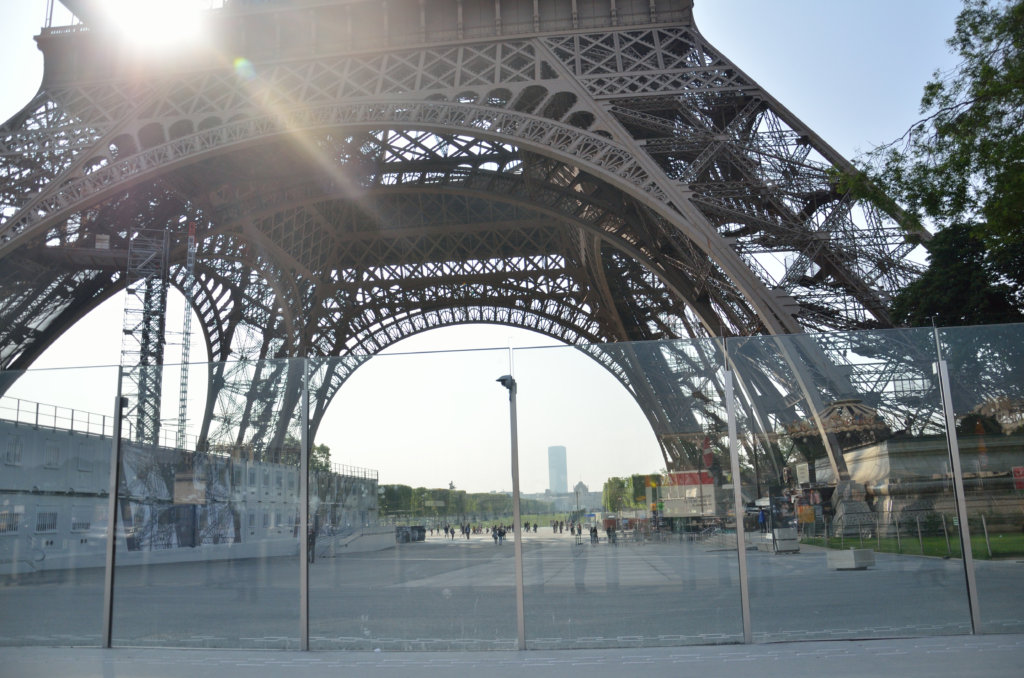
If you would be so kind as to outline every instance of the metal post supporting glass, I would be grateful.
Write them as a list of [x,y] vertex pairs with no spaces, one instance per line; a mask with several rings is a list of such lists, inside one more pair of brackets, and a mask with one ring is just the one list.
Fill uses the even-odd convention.
[[738,441],[733,383],[733,375],[731,371],[724,371],[724,395],[727,409],[731,475],[733,479],[733,493],[735,516],[739,582],[744,643],[750,644],[752,640],[749,593],[747,570],[745,537],[743,520],[744,514],[744,504],[742,498],[742,485],[740,479],[739,445]]
[[960,540],[967,591],[967,595],[971,618],[972,631],[976,634],[981,631],[981,620],[970,535],[967,514],[963,475],[961,466],[954,411],[951,396],[948,368],[940,353],[937,368],[946,423],[947,440],[956,501],[956,505],[960,534]]
[[300,445],[299,500],[300,532],[300,646],[303,651],[309,651],[309,534],[310,529],[308,516],[309,510],[309,437],[308,433],[309,423],[309,368],[307,360],[303,360],[302,392],[300,410]]
[[113,421],[108,510],[106,553],[105,560],[102,641],[102,647],[111,648],[112,638],[114,567],[116,550],[117,506],[120,460],[120,434],[123,405],[121,393],[121,375],[119,370],[117,393],[115,397],[115,409]]
[[515,379],[510,375],[504,375],[496,380],[509,390],[511,439],[511,466],[513,489],[513,528],[515,537],[514,548],[518,647],[521,651],[526,649],[525,634],[525,618],[522,544],[523,537],[521,526],[519,476],[518,455],[518,440],[516,402],[517,386]]

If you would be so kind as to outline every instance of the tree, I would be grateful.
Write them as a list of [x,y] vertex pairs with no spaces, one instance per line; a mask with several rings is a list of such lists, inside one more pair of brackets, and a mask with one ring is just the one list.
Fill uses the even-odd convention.
[[913,326],[926,326],[933,322],[939,326],[980,325],[1004,322],[1015,322],[1022,319],[1020,311],[1015,305],[1010,285],[999,280],[999,276],[988,260],[986,251],[982,242],[967,224],[954,223],[941,230],[926,246],[929,252],[929,267],[922,276],[904,289],[894,300],[892,307],[893,322]]
[[379,486],[383,491],[380,496],[379,503],[379,510],[382,515],[397,515],[408,514],[411,510],[413,502],[413,488],[407,485],[395,484]]
[[311,471],[330,471],[331,464],[330,449],[326,444],[313,445],[310,451],[309,465]]
[[952,37],[946,42],[961,57],[958,66],[949,73],[936,72],[924,89],[921,105],[922,118],[899,141],[875,150],[870,157],[872,180],[887,194],[906,207],[917,222],[932,222],[940,231],[929,247],[929,271],[923,278],[897,296],[893,310],[904,323],[927,324],[937,315],[947,324],[971,324],[1020,321],[1024,316],[1024,229],[1020,228],[1024,206],[1024,0],[965,0]]
[[[309,465],[311,471],[330,471],[331,465],[330,449],[326,444],[312,445],[310,450]],[[290,464],[295,466],[299,466],[301,442],[293,436],[289,435],[285,438],[279,458],[280,463]]]
[[613,513],[617,512],[625,508],[630,508],[634,506],[632,495],[632,482],[631,478],[611,477],[605,481],[602,492],[602,503],[604,510]]

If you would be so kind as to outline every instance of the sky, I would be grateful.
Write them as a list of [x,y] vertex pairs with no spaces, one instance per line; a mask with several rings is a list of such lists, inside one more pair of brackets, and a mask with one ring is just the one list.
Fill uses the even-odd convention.
[[[547,447],[566,446],[570,486],[581,480],[596,491],[608,476],[653,472],[664,466],[656,441],[639,410],[618,383],[592,360],[539,334],[502,327],[473,326],[432,331],[403,340],[359,369],[334,399],[315,442],[329,445],[335,462],[379,470],[380,482],[465,489],[473,492],[510,490],[510,431],[508,393],[494,380],[511,371],[518,380],[518,441],[523,492],[542,492],[547,486]],[[918,118],[922,86],[937,69],[950,69],[955,63],[944,41],[952,34],[960,0],[857,0],[696,0],[695,15],[698,28],[712,44],[848,159],[901,136]],[[43,61],[33,40],[46,18],[46,0],[0,0],[0,119],[6,120],[27,103],[39,86]],[[120,357],[122,297],[116,297],[82,321],[35,363],[38,369],[117,365]],[[85,370],[43,371],[18,383],[13,395],[97,413],[111,410],[116,372],[109,367]],[[189,394],[189,421],[194,424],[206,393],[201,378],[191,376]],[[180,362],[180,339],[170,341],[166,362]],[[179,297],[170,301],[169,319],[184,317]],[[195,335],[191,360],[204,360],[202,340]],[[176,419],[177,394],[173,398],[167,418]],[[58,13],[55,25],[66,23]]]

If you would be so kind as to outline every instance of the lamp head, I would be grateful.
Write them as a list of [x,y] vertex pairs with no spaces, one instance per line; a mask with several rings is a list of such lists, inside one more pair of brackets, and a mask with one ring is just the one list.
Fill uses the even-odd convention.
[[511,391],[515,388],[516,384],[515,379],[510,375],[506,375],[499,377],[496,381],[500,382],[504,387]]

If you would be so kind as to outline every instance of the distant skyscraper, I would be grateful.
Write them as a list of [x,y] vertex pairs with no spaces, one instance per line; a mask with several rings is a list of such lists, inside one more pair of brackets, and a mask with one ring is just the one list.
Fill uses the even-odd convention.
[[568,492],[567,466],[566,457],[566,448],[563,446],[550,446],[548,449],[549,465],[549,489],[552,494],[564,494]]

